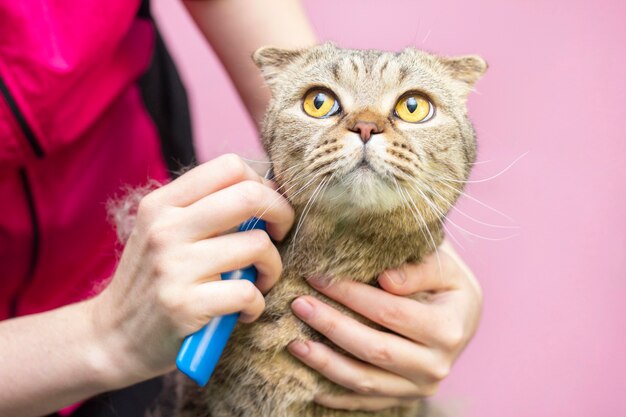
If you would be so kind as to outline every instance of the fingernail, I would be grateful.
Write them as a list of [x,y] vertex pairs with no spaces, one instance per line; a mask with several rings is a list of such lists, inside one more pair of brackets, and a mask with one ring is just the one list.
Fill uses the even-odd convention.
[[303,342],[297,341],[295,341],[288,345],[288,350],[295,355],[298,356],[302,357],[307,355],[308,354],[310,350],[307,344]]
[[406,282],[406,277],[403,271],[401,270],[396,269],[394,270],[385,271],[384,274],[388,276],[388,278],[392,280],[396,285],[402,285]]
[[293,310],[297,316],[305,320],[310,318],[312,316],[314,307],[311,303],[304,299],[299,298],[293,301],[291,305]]
[[329,286],[331,282],[330,278],[322,276],[313,276],[308,279],[308,280],[310,284],[314,287],[319,288],[325,288]]

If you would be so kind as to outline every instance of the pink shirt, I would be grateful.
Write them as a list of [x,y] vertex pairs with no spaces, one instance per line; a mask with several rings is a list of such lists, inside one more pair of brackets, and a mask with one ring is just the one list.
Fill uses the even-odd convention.
[[45,0],[0,1],[0,319],[48,310],[92,296],[115,269],[117,251],[115,232],[106,217],[105,203],[125,185],[141,185],[150,178],[165,181],[168,177],[155,127],[144,107],[136,83],[137,78],[148,67],[154,43],[154,31],[150,21],[136,18],[139,0],[111,0],[96,4],[82,0],[49,1]]

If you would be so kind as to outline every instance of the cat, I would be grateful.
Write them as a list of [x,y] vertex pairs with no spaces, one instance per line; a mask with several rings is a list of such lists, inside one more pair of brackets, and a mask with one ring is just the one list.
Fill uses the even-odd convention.
[[[444,57],[411,48],[398,53],[369,50],[344,49],[329,43],[293,51],[265,46],[252,55],[271,90],[272,96],[262,129],[262,142],[273,166],[274,180],[296,211],[296,223],[287,238],[277,245],[283,259],[284,269],[281,279],[266,297],[266,309],[259,320],[251,324],[238,324],[209,384],[203,389],[184,381],[177,413],[178,417],[216,417],[411,416],[426,415],[424,403],[376,412],[336,410],[323,407],[312,401],[317,392],[339,393],[346,391],[307,367],[288,353],[285,348],[290,341],[311,339],[332,344],[291,314],[290,303],[298,296],[312,294],[347,314],[355,314],[313,290],[305,281],[312,276],[323,276],[335,280],[348,279],[376,285],[376,277],[383,271],[410,262],[419,262],[442,242],[444,217],[458,197],[469,174],[476,155],[475,133],[466,111],[467,96],[487,68],[486,62],[478,56]],[[356,318],[363,322],[382,329],[361,317]]]

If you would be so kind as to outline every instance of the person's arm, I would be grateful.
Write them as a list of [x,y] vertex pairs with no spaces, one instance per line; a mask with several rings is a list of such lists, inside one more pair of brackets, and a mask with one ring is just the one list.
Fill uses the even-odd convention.
[[260,125],[267,106],[270,94],[258,69],[254,64],[251,58],[252,53],[261,46],[271,45],[289,48],[294,48],[310,46],[316,43],[316,37],[299,1],[295,0],[268,1],[262,0],[205,0],[203,1],[183,1],[186,7],[225,67],[251,117]]
[[74,402],[115,387],[106,356],[101,350],[97,335],[91,319],[91,303],[83,302],[48,312],[8,320],[0,322],[0,415],[10,417],[36,416],[57,410]]
[[[173,369],[176,355],[184,337],[200,329],[212,317],[242,311],[241,320],[248,322],[258,318],[264,307],[263,295],[278,279],[282,267],[279,254],[266,233],[259,230],[230,234],[224,233],[263,210],[270,236],[279,240],[285,236],[293,221],[293,210],[277,192],[238,157],[229,154],[197,167],[144,197],[140,204],[135,225],[111,282],[99,295],[87,301],[44,313],[7,320],[0,322],[0,417],[26,417],[43,415],[98,393],[119,388],[163,374]],[[257,287],[246,281],[220,281],[219,273],[244,267],[253,263],[259,272]]]
[[[441,381],[446,378],[453,364],[476,331],[482,306],[482,292],[476,279],[449,243],[445,242],[439,249],[441,271],[436,256],[432,255],[419,265],[406,264],[401,269],[384,273],[377,279],[382,289],[354,282],[341,281],[329,286],[314,280],[308,280],[317,290],[395,333],[382,332],[360,323],[313,297],[305,296],[294,301],[292,307],[297,316],[351,354],[352,358],[336,352],[325,345],[314,341],[294,342],[289,347],[290,352],[326,377],[350,389],[352,393],[337,395],[317,395],[316,402],[331,408],[347,409],[378,410],[393,406],[408,404],[419,398],[434,395]],[[418,293],[424,296],[411,299],[406,297]]]

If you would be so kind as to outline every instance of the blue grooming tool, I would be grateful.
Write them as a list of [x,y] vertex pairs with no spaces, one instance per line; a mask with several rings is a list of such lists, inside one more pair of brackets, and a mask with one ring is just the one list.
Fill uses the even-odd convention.
[[[239,317],[239,312],[227,315],[212,318],[208,324],[198,331],[186,337],[180,349],[176,360],[176,364],[179,370],[188,376],[200,386],[205,386],[210,378]],[[229,280],[244,279],[254,283],[257,277],[257,270],[253,265],[245,268],[221,274],[221,280]],[[262,220],[253,217],[240,225],[239,232],[255,229],[266,230],[266,223]]]

